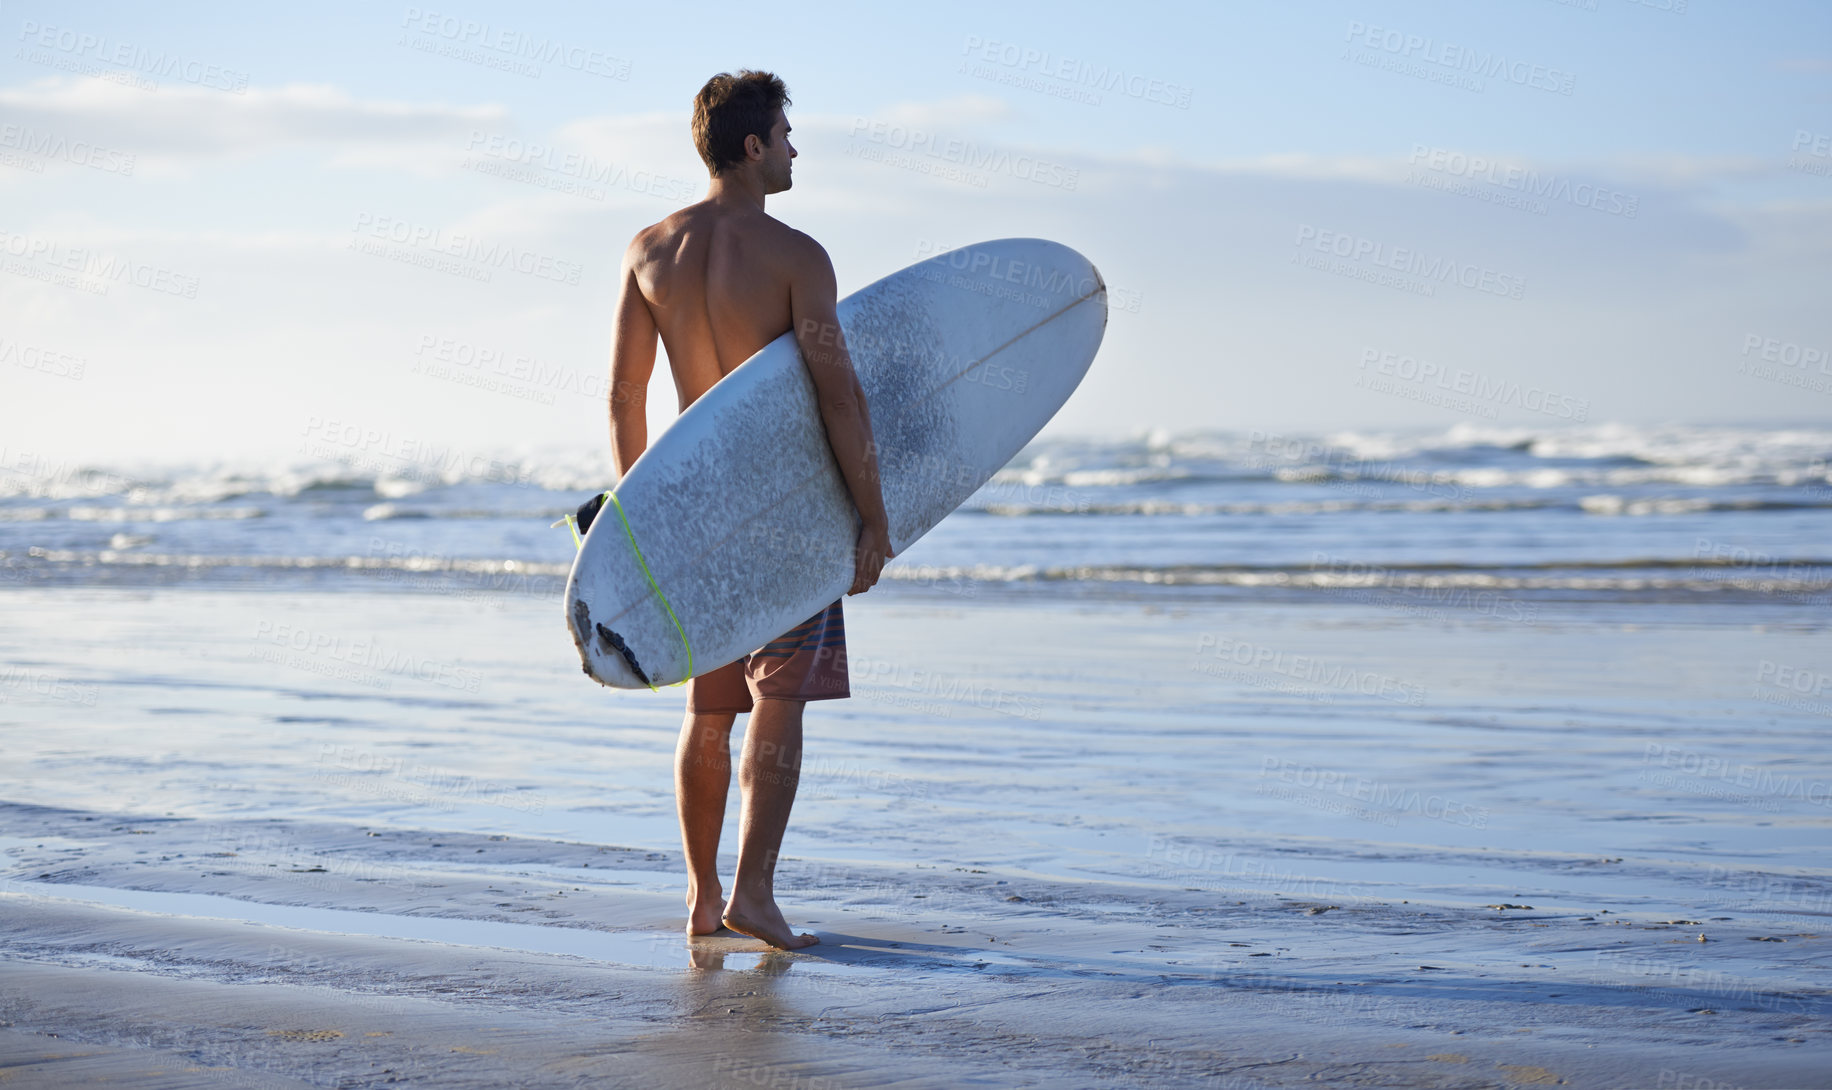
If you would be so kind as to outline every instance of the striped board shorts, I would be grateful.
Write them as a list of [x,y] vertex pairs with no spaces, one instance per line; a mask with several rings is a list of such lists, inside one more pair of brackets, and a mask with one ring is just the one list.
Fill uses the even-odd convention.
[[750,712],[756,700],[769,699],[806,701],[850,697],[842,602],[838,600],[770,643],[740,659],[688,681],[687,712],[693,714]]

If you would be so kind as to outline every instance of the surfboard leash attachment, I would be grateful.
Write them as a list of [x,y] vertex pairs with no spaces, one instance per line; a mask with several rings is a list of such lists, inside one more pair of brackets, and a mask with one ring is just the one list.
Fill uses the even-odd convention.
[[576,550],[582,549],[583,537],[601,509],[605,498],[609,496],[609,491],[597,495],[579,507],[575,513],[565,515],[559,520],[551,524],[549,528],[556,528],[563,525],[568,528],[574,541]]

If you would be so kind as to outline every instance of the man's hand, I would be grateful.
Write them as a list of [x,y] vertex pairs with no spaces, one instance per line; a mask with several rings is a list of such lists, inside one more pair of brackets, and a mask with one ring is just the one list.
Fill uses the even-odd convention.
[[869,590],[878,580],[885,562],[894,555],[890,548],[887,525],[883,523],[867,523],[860,528],[855,548],[855,579],[847,595],[857,595]]

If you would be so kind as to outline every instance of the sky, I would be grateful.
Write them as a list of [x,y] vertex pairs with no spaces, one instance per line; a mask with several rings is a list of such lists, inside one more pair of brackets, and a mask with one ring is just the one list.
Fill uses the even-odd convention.
[[[750,66],[775,70],[791,88],[797,180],[767,210],[828,248],[844,294],[940,250],[997,237],[1049,237],[1086,253],[1111,287],[1108,334],[1087,377],[1044,434],[1436,428],[1545,429],[1604,424],[1825,422],[1832,399],[1832,4],[1722,0],[1112,4],[693,6],[511,3],[122,4],[31,1],[0,4],[0,454],[96,460],[285,457],[331,425],[389,438],[492,450],[608,446],[604,392],[618,259],[632,233],[703,195],[707,178],[687,131],[693,94],[711,73]],[[657,367],[650,434],[673,416],[671,384]]]

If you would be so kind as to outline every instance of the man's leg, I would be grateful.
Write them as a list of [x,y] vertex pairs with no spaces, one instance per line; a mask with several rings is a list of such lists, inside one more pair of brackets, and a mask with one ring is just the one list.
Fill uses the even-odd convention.
[[737,713],[725,712],[698,714],[687,712],[677,747],[676,774],[677,804],[689,880],[687,899],[690,914],[687,929],[691,935],[712,934],[720,929],[723,895],[717,871],[717,856],[730,780],[729,736]]
[[784,949],[794,949],[818,943],[817,936],[793,933],[775,902],[773,890],[774,870],[797,789],[801,764],[803,700],[758,699],[748,719],[740,770],[742,800],[739,859],[732,895],[723,916],[726,926]]

